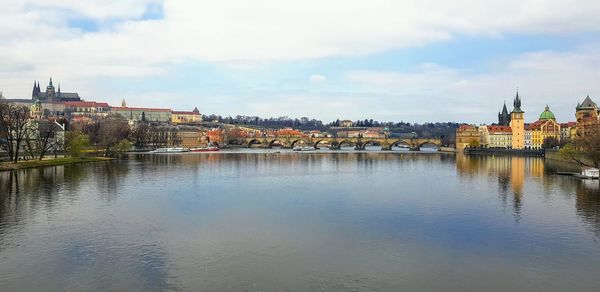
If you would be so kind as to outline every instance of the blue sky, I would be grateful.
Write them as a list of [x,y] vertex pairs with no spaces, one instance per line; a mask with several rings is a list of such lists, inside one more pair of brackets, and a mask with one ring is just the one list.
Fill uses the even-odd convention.
[[306,116],[329,121],[339,118],[423,122],[428,121],[493,122],[504,100],[510,104],[517,88],[522,96],[527,119],[532,122],[548,103],[560,121],[574,120],[574,106],[588,94],[600,102],[600,74],[597,69],[600,64],[600,20],[596,20],[600,5],[592,1],[505,1],[501,3],[474,1],[404,1],[284,1],[267,0],[245,1],[125,0],[113,3],[96,0],[75,1],[9,0],[0,14],[0,37],[6,40],[7,50],[0,51],[0,88],[6,97],[29,98],[33,79],[45,84],[50,76],[61,83],[63,91],[78,91],[86,99],[119,104],[123,98],[132,106],[169,107],[180,111],[197,107],[204,113],[299,117]]

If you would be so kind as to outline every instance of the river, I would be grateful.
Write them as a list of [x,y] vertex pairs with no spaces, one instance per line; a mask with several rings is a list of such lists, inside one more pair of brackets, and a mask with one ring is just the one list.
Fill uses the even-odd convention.
[[131,154],[118,161],[42,168],[0,173],[0,291],[379,291],[596,291],[600,284],[600,194],[598,181],[585,181],[554,175],[554,170],[540,158],[504,157],[471,157],[442,153],[353,152],[294,153],[289,151],[238,150],[229,152],[193,154]]

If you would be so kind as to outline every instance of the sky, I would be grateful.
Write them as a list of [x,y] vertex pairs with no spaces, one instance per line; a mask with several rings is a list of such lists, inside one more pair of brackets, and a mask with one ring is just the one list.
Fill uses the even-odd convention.
[[517,89],[522,99],[527,121],[534,121],[548,104],[560,122],[574,120],[574,107],[588,95],[600,103],[600,0],[505,0],[501,1],[389,0],[251,0],[118,0],[3,0],[0,5],[0,89],[6,98],[30,98],[34,79],[46,86],[50,77],[66,92],[76,91],[85,99],[119,105],[124,98],[129,106],[164,107],[180,110],[190,110],[197,106],[203,114],[309,117],[329,122],[338,119],[373,119],[385,121],[492,123],[505,101],[510,111]]

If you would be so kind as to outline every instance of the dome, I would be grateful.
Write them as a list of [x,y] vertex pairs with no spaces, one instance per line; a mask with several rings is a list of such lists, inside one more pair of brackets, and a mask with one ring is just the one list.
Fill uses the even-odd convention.
[[544,112],[541,113],[539,120],[551,120],[549,119],[555,120],[555,115],[549,110],[549,106],[546,106]]

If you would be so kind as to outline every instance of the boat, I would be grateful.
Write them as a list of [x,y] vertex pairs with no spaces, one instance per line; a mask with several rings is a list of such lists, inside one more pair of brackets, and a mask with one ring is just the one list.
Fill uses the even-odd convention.
[[189,150],[192,152],[209,152],[220,151],[220,149],[218,147],[211,144],[208,145],[204,147],[200,147],[192,148]]
[[600,170],[596,168],[588,167],[584,168],[583,168],[580,175],[577,175],[578,178],[587,179],[599,179],[600,177]]
[[163,148],[158,148],[150,152],[153,153],[180,153],[187,152],[191,151],[187,148],[181,147],[167,147]]
[[293,151],[313,151],[316,149],[314,148],[309,146],[303,145],[301,146],[295,146],[293,149]]

